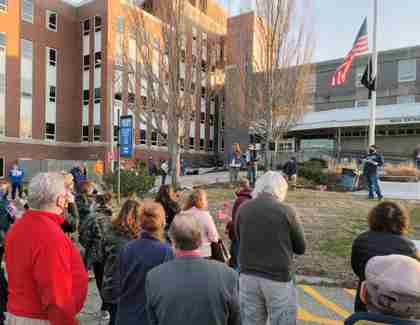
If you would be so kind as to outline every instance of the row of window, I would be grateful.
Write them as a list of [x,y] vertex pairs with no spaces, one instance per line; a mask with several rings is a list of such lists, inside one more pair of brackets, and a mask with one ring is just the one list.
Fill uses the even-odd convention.
[[[415,95],[400,95],[402,96],[397,96],[397,104],[412,104],[416,102],[416,100]],[[359,101],[355,101],[355,107],[368,107],[369,103],[369,101],[367,100],[357,100]]]
[[[403,136],[416,135],[420,135],[420,128],[408,127],[404,128],[387,128],[389,129],[381,128],[377,128],[376,131],[376,136]],[[364,138],[368,136],[368,131],[366,130],[361,129],[357,129],[355,130],[347,130],[342,132],[342,136],[345,137],[362,137]]]

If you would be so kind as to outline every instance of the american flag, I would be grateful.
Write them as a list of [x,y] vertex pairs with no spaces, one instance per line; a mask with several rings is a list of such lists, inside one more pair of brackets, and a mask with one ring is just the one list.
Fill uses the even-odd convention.
[[350,71],[354,58],[361,55],[365,54],[369,51],[368,44],[367,21],[366,17],[359,31],[355,41],[352,48],[345,58],[344,62],[340,65],[334,74],[331,83],[332,87],[339,86],[343,84],[346,80],[349,71]]

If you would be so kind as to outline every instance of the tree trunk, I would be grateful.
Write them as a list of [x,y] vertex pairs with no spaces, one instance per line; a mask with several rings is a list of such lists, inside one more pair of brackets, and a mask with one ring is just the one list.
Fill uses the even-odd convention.
[[[176,188],[179,184],[180,166],[180,153],[179,136],[177,130],[176,125],[169,125],[168,134],[168,146],[170,157],[171,182],[171,185]],[[168,123],[171,124],[173,123]]]

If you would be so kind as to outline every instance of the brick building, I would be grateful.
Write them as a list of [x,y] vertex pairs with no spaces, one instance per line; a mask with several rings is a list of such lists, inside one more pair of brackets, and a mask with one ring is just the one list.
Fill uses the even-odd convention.
[[[39,160],[106,160],[116,123],[117,110],[122,114],[133,114],[134,101],[142,101],[146,105],[151,105],[145,93],[136,94],[129,86],[129,72],[122,59],[124,48],[129,51],[132,42],[125,17],[127,10],[144,10],[152,36],[156,27],[162,22],[153,10],[157,0],[137,2],[126,0],[14,0],[0,0],[0,177],[4,176],[7,169],[16,161],[24,159]],[[224,146],[221,133],[223,129],[223,91],[219,86],[215,92],[217,80],[223,80],[225,60],[224,50],[228,16],[226,11],[212,0],[188,0],[185,11],[193,27],[186,32],[184,72],[194,71],[199,77],[197,84],[190,92],[197,111],[191,121],[190,134],[184,147],[184,155],[195,162],[212,159]],[[146,159],[150,154],[156,158],[167,157],[167,145],[159,140],[153,129],[140,120],[136,122],[136,139],[135,156],[139,159]]]

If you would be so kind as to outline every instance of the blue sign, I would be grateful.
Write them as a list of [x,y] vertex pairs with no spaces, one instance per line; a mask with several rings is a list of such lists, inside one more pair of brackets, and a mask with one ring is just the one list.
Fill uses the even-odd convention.
[[134,150],[133,127],[133,117],[131,116],[122,116],[120,117],[119,140],[120,156],[124,158],[132,158],[133,156]]

